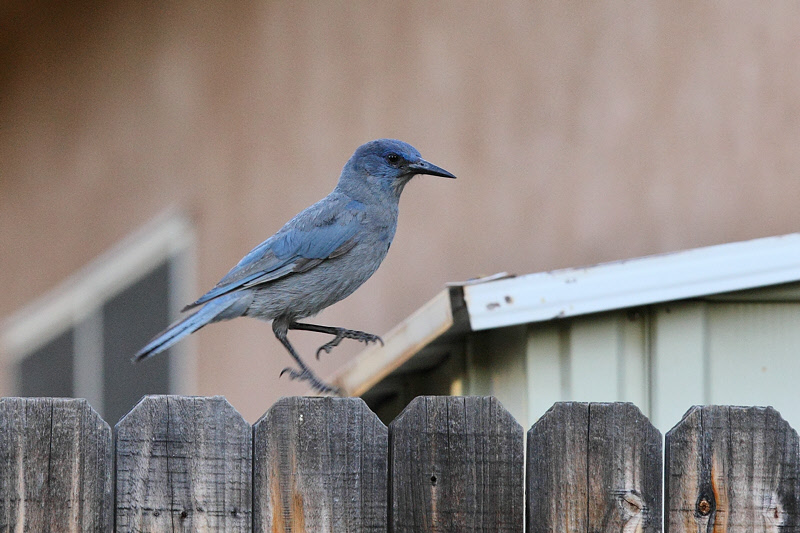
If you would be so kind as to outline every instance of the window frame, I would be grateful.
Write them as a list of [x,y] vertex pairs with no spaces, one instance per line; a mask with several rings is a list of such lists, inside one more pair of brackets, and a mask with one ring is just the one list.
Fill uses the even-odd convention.
[[[190,300],[196,284],[195,234],[189,221],[183,214],[171,211],[156,218],[125,238],[57,286],[9,317],[0,327],[0,364],[7,381],[0,385],[5,396],[19,393],[19,362],[69,328],[74,330],[73,341],[74,358],[72,379],[74,396],[87,399],[98,412],[103,413],[103,333],[102,312],[105,303],[165,262],[169,264],[169,316],[176,317],[185,303]],[[192,395],[197,391],[197,371],[192,342],[188,340],[172,347],[168,381],[170,394]]]

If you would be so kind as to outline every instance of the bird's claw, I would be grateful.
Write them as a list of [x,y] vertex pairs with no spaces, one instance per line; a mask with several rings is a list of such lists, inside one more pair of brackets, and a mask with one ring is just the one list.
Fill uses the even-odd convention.
[[371,343],[379,343],[383,348],[384,342],[380,336],[360,331],[342,329],[337,331],[336,335],[332,340],[318,348],[316,352],[316,357],[319,361],[321,352],[330,353],[332,349],[340,344],[343,339],[352,339],[369,345]]
[[291,380],[296,380],[301,378],[304,374],[303,372],[299,372],[290,367],[285,367],[280,373],[279,377],[283,377],[284,374],[288,374]]
[[299,371],[287,366],[280,372],[280,377],[287,373],[291,380],[295,380],[308,381],[312,388],[319,393],[341,395],[341,390],[337,387],[325,383],[320,380],[311,372],[305,369]]
[[339,345],[341,341],[344,337],[336,336],[333,340],[325,344],[318,348],[315,355],[317,360],[319,360],[321,352],[324,351],[329,354],[334,347]]

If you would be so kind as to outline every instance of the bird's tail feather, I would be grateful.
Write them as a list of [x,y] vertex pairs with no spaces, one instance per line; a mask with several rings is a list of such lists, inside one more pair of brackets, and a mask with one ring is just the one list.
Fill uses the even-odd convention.
[[210,301],[195,313],[173,324],[154,338],[133,356],[132,361],[137,362],[143,360],[166,350],[184,338],[210,323],[219,317],[238,300],[235,294],[230,294],[220,298]]

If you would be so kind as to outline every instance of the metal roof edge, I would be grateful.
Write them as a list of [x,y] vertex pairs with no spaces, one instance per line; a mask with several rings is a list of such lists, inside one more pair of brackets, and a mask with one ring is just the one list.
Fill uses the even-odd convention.
[[800,280],[800,232],[785,235],[711,246],[607,263],[581,268],[572,268],[526,275],[463,287],[471,329],[480,330],[579,315],[760,287]]

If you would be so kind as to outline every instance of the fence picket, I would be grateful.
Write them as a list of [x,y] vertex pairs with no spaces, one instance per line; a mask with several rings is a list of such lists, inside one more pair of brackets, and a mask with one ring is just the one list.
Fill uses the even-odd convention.
[[666,436],[665,506],[669,513],[666,528],[667,533],[714,531],[800,532],[800,458],[797,434],[775,409],[768,407],[694,406]]
[[254,426],[254,531],[386,532],[386,495],[388,430],[360,398],[335,398],[291,397],[280,399]]
[[53,398],[1,398],[0,403],[0,531],[109,531],[113,523],[113,476],[111,429],[84,400]]
[[438,397],[416,397],[390,425],[390,531],[435,532],[466,532],[470,531],[501,532],[522,532],[524,516],[523,477],[523,429],[494,397]]
[[223,397],[146,396],[115,427],[117,471],[116,490],[116,531],[187,531],[206,530],[229,531],[250,531],[252,514],[252,429]]
[[773,408],[717,406],[693,407],[667,435],[663,476],[660,434],[633,404],[557,402],[528,432],[527,472],[523,472],[523,430],[494,397],[418,397],[386,428],[360,398],[282,398],[251,428],[223,397],[147,396],[115,427],[116,449],[110,428],[84,400],[49,398],[0,398],[0,531],[108,531],[116,524],[117,531],[387,531],[400,532],[495,531],[541,533],[555,531],[618,531],[622,533],[660,533],[664,489],[665,533],[719,530],[800,533],[800,441],[797,434]]
[[528,501],[526,517],[528,532],[583,531],[661,532],[661,502],[662,458],[661,435],[634,405],[627,403],[590,403],[564,402],[555,404],[528,432],[527,495]]

